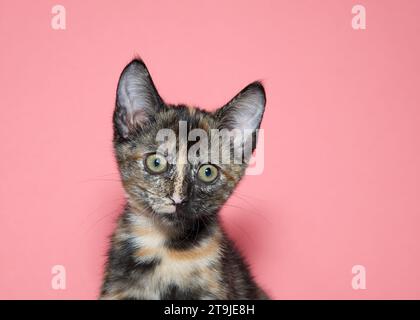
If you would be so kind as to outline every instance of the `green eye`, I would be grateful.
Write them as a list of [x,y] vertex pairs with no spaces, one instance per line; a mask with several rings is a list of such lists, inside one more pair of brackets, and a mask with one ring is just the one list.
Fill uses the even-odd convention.
[[164,157],[158,154],[152,154],[147,157],[145,162],[146,164],[147,169],[152,173],[158,174],[166,171],[168,166],[167,161]]
[[198,173],[198,178],[202,181],[208,183],[213,182],[218,176],[218,168],[213,165],[207,164],[200,166]]

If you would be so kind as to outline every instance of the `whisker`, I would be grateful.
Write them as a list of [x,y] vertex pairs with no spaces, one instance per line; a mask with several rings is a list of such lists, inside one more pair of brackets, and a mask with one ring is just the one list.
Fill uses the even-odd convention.
[[233,194],[239,195],[244,197],[253,199],[259,201],[264,201],[263,199],[256,197],[252,195],[250,195],[240,192],[236,190],[235,191],[234,189]]
[[224,206],[242,210],[242,212],[250,214],[253,214],[264,220],[267,224],[271,224],[271,222],[268,218],[261,214],[256,211],[251,210],[244,208],[240,206],[230,204],[226,203]]

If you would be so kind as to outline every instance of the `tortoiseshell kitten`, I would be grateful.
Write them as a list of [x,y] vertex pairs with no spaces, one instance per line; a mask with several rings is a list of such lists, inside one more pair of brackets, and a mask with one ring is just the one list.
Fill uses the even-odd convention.
[[[127,199],[127,203],[112,237],[100,298],[105,299],[268,299],[267,295],[255,282],[246,263],[219,223],[218,213],[244,174],[250,157],[245,157],[241,163],[230,162],[221,164],[203,163],[180,158],[185,156],[184,148],[191,149],[191,142],[184,144],[179,141],[180,122],[186,123],[187,132],[199,128],[208,133],[213,129],[251,129],[253,138],[252,150],[254,150],[256,137],[263,115],[266,101],[264,88],[260,82],[251,83],[223,107],[212,113],[185,105],[172,105],[165,103],[159,95],[143,61],[135,58],[122,72],[118,85],[115,111],[113,116],[115,153]],[[175,148],[180,151],[176,159],[167,159],[165,155],[157,152],[159,144],[156,137],[160,129],[172,129],[176,134]]]

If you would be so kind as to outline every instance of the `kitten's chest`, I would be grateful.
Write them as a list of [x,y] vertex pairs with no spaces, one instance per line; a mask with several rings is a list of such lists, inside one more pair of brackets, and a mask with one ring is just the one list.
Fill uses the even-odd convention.
[[181,249],[169,248],[165,246],[163,239],[159,239],[159,235],[151,233],[138,235],[136,239],[138,248],[135,252],[135,257],[136,264],[140,266],[152,263],[152,267],[147,270],[140,270],[139,280],[140,290],[146,299],[177,299],[214,298],[221,295],[222,289],[221,282],[220,253],[220,238],[217,234],[196,245]]

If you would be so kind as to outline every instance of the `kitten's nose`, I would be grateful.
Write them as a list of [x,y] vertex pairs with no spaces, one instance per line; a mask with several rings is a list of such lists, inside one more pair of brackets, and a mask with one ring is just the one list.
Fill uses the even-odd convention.
[[171,199],[174,204],[177,205],[185,202],[185,197],[180,196],[175,194],[175,195],[172,196]]

